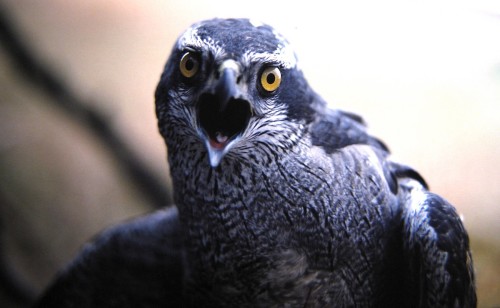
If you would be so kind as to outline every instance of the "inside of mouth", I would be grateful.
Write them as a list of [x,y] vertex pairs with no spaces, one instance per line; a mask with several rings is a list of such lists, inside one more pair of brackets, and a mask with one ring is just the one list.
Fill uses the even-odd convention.
[[242,132],[246,127],[251,116],[251,107],[247,100],[239,99],[230,99],[224,108],[222,108],[220,103],[213,94],[202,94],[198,103],[198,116],[200,125],[204,132],[209,137],[209,141],[212,147],[217,148],[224,148],[228,143]]
[[215,138],[209,137],[209,142],[212,147],[218,149],[223,149],[229,141],[230,139],[229,137],[220,132],[216,132],[215,134]]

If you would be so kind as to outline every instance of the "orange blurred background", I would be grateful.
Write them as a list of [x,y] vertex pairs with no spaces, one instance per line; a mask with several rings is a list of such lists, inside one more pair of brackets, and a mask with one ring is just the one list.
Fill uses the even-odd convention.
[[[203,1],[59,0],[29,1],[3,0],[3,6],[34,53],[62,77],[81,98],[106,115],[109,123],[143,161],[169,186],[165,146],[156,129],[153,93],[170,50],[177,36],[194,22],[212,17],[250,17],[272,25],[285,35],[296,48],[301,67],[315,90],[335,107],[358,113],[364,117],[372,132],[389,144],[395,159],[419,169],[434,191],[452,202],[462,215],[470,235],[478,282],[479,307],[500,306],[500,10],[500,3],[483,1],[466,4],[449,1],[408,2],[404,1],[302,1]],[[0,198],[3,248],[9,265],[22,281],[38,292],[44,288],[56,271],[75,255],[83,243],[107,226],[151,210],[144,198],[123,174],[108,151],[90,134],[50,102],[51,98],[23,80],[0,45]]]

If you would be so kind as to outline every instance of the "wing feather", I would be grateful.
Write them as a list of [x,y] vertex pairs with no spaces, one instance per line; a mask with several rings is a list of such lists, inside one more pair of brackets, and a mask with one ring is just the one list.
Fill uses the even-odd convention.
[[326,109],[319,113],[318,114],[318,118],[311,126],[310,131],[313,145],[322,147],[328,154],[344,147],[355,144],[362,144],[374,146],[376,148],[388,153],[389,151],[386,145],[380,140],[368,134],[365,124],[361,117],[352,113],[336,110]]
[[177,211],[175,207],[165,210],[161,210],[154,213],[111,228],[100,235],[92,242],[86,245],[76,259],[62,272],[58,275],[53,283],[38,301],[35,307],[139,307],[150,306],[154,307],[169,304],[174,307],[181,306],[182,282],[182,269],[181,248]]
[[476,298],[473,268],[468,236],[462,222],[453,206],[445,200],[437,195],[429,192],[422,186],[415,181],[411,180],[412,185],[402,185],[407,191],[406,199],[404,205],[404,248],[407,253],[410,273],[408,286],[416,307],[476,307]]

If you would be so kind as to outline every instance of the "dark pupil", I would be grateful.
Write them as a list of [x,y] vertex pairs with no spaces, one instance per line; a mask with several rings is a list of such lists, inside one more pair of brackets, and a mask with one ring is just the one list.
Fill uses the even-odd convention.
[[192,59],[188,59],[185,64],[185,66],[186,70],[190,71],[191,70],[194,68],[194,61]]
[[268,74],[266,78],[267,83],[269,84],[273,84],[275,81],[275,75],[273,74]]

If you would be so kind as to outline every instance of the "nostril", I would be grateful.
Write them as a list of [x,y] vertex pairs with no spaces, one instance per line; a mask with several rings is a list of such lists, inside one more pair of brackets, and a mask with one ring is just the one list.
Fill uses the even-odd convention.
[[239,84],[242,78],[242,77],[243,76],[239,75],[236,80],[236,83]]

